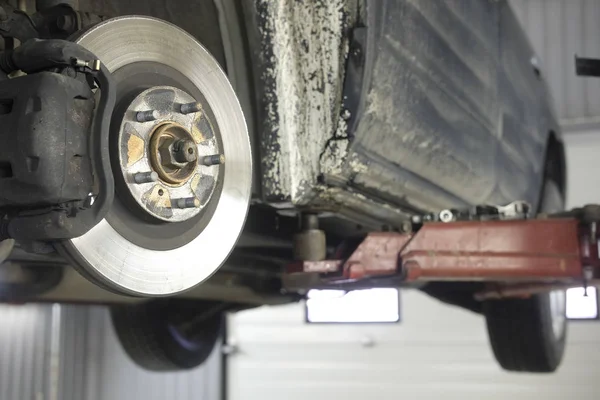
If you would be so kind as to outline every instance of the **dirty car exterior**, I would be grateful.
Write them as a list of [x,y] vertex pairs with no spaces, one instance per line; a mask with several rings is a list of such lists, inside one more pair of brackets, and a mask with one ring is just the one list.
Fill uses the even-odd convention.
[[[260,147],[262,199],[277,206],[336,210],[337,215],[363,221],[371,226],[392,225],[399,226],[409,213],[433,211],[443,208],[462,208],[476,204],[503,204],[519,199],[538,204],[546,151],[551,136],[558,144],[559,128],[551,106],[543,100],[549,97],[532,49],[507,2],[485,1],[472,2],[456,1],[432,2],[408,1],[382,2],[374,0],[360,3],[350,1],[318,2],[308,9],[300,3],[280,4],[266,1],[247,6],[261,50],[255,53],[254,73],[260,101],[258,135]],[[558,145],[556,151],[562,160],[562,151]]]

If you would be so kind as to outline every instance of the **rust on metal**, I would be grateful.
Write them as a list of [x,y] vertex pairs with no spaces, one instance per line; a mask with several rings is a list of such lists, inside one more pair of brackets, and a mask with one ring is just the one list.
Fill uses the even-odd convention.
[[425,224],[400,254],[407,280],[467,280],[560,279],[580,277],[582,273],[578,230],[579,222],[574,219],[542,219],[536,220],[501,221],[478,221]]

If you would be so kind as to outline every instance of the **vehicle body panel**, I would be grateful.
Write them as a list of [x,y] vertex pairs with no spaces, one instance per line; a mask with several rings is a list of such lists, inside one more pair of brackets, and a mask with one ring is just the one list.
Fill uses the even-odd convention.
[[[365,0],[357,3],[347,0],[330,6],[326,11],[344,10],[328,21],[335,24],[317,52],[302,46],[322,37],[323,20],[306,19],[301,29],[270,23],[277,15],[268,1],[253,2],[255,29],[268,34],[256,59],[255,74],[262,112],[258,131],[261,138],[263,201],[282,208],[299,208],[334,211],[336,215],[358,220],[357,215],[376,223],[396,225],[410,213],[485,204],[504,204],[518,199],[537,204],[542,182],[547,141],[550,132],[559,133],[546,87],[534,64],[534,53],[507,2],[491,0],[468,2],[454,0],[441,2]],[[308,56],[315,60],[311,63],[325,66],[325,79],[313,86],[315,77],[292,61]],[[302,4],[325,18],[323,6]],[[340,76],[334,64],[336,60],[343,64],[344,75]],[[295,4],[287,4],[289,14],[296,15]],[[276,79],[261,79],[268,70]],[[324,46],[331,46],[331,52],[322,51]],[[282,43],[286,43],[287,52],[282,52]],[[308,95],[304,101],[293,100]],[[311,102],[318,97],[319,104]]]

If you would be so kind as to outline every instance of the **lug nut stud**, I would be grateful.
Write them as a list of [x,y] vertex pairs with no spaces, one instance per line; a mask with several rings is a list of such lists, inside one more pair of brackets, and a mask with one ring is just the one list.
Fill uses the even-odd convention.
[[152,172],[139,172],[134,174],[133,177],[134,182],[138,184],[148,183],[157,181],[159,177],[157,173],[154,171],[150,171]]
[[180,112],[183,114],[187,114],[194,113],[200,111],[202,107],[200,102],[192,102],[191,103],[181,104],[180,107]]
[[200,207],[200,201],[195,197],[190,197],[188,198],[184,198],[172,199],[171,202],[176,208],[184,209],[189,208],[196,208]]
[[145,111],[140,111],[136,113],[136,120],[139,122],[147,122],[157,120],[160,116],[159,112],[156,110],[149,110]]
[[212,155],[201,157],[200,159],[200,163],[206,166],[211,166],[215,165],[224,164],[225,163],[225,159],[224,155],[220,154],[214,154],[216,155]]

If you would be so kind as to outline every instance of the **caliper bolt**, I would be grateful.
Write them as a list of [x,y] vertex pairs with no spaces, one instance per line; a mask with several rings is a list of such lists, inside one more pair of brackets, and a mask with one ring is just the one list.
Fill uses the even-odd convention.
[[149,172],[139,172],[134,174],[133,177],[135,183],[140,184],[154,182],[158,181],[159,176],[157,172],[153,171]]
[[224,164],[225,163],[225,159],[224,155],[220,154],[214,154],[216,155],[211,155],[202,157],[200,161],[200,163],[206,166],[211,166],[215,165]]
[[190,197],[188,198],[184,198],[172,199],[171,202],[176,208],[184,209],[189,208],[196,208],[200,207],[200,201],[195,197]]
[[160,116],[159,112],[156,110],[150,110],[146,111],[140,111],[136,113],[136,120],[139,122],[147,122],[157,120]]
[[180,107],[180,112],[183,114],[187,114],[194,113],[200,111],[202,107],[200,102],[190,102],[192,103],[181,104]]

